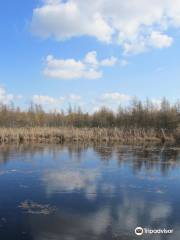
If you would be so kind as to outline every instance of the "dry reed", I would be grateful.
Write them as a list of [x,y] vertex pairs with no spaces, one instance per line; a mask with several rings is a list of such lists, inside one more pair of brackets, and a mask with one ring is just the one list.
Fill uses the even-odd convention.
[[176,141],[173,134],[167,134],[164,136],[161,131],[157,131],[153,129],[143,130],[145,129],[135,129],[113,128],[79,128],[69,127],[65,128],[61,127],[60,128],[38,127],[32,128],[0,128],[0,143],[22,143],[26,142],[49,143],[53,143],[76,142],[114,142],[126,144],[131,144],[136,143],[134,144],[145,142],[155,142],[160,143],[165,141],[172,142]]

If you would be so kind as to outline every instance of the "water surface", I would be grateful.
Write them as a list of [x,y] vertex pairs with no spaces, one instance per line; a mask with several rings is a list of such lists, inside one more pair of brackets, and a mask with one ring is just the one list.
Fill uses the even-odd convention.
[[[176,240],[180,238],[180,149],[171,147],[143,146],[139,147],[127,146],[108,146],[104,145],[94,146],[84,146],[75,144],[67,146],[53,145],[46,146],[40,145],[0,146],[0,239],[5,240],[85,240],[162,239],[169,239]],[[166,228],[175,230],[173,234],[165,235],[144,235],[138,238],[133,231],[138,226],[152,228]]]

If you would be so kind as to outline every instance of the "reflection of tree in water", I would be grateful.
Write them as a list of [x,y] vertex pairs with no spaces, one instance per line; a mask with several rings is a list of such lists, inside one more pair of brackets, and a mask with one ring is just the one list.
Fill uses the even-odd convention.
[[179,165],[180,152],[178,149],[174,149],[166,147],[149,147],[145,146],[147,147],[140,147],[134,148],[136,147],[130,147],[129,149],[125,148],[121,148],[121,152],[120,150],[117,152],[118,158],[119,163],[129,160],[131,160],[133,167],[134,173],[138,172],[142,170],[151,171],[157,170],[158,171],[160,170],[162,174],[167,174],[169,170],[175,168],[178,163]]
[[133,159],[133,151],[131,147],[126,145],[121,145],[123,146],[115,146],[114,151],[116,153],[116,157],[118,162],[119,167],[125,163],[127,163],[127,161],[132,161]]
[[136,173],[144,170],[148,172],[158,170],[156,171],[161,171],[162,174],[167,174],[170,169],[173,169],[179,165],[180,161],[179,162],[180,156],[180,150],[179,148],[175,148],[162,146],[138,146],[118,145],[120,146],[113,144],[115,145],[109,146],[103,146],[99,147],[97,146],[94,148],[96,152],[100,156],[102,160],[105,160],[109,162],[112,158],[112,157],[114,153],[114,157],[117,161],[119,167],[123,166],[124,164],[128,164],[133,167],[134,173]]
[[11,152],[8,146],[8,148],[1,147],[0,154],[0,164],[5,164],[9,161]]
[[113,153],[113,146],[107,145],[94,145],[94,149],[93,147],[94,151],[98,154],[99,157],[100,155],[100,159],[104,161],[110,161],[112,159]]
[[16,159],[17,158],[23,155],[23,160],[33,159],[37,152],[38,153],[43,155],[45,149],[41,147],[43,146],[33,145],[15,145],[11,144],[13,145],[4,145],[0,147],[0,164],[5,164],[5,163],[14,159],[14,155],[16,155]]
[[[73,144],[71,143],[63,145],[59,144],[46,144],[48,145],[40,144],[20,144],[14,145],[16,144],[9,145],[11,144],[1,145],[0,148],[0,164],[4,164],[9,161],[11,161],[18,158],[22,160],[23,161],[32,161],[37,155],[41,158],[46,157],[44,156],[48,154],[53,157],[51,159],[56,160],[60,159],[60,156],[63,151],[67,151],[70,157],[70,159],[74,157],[78,162],[82,157],[82,153],[88,148],[88,144],[83,144],[75,143]],[[23,159],[21,158],[23,155]]]
[[66,145],[68,150],[69,155],[71,159],[75,159],[78,162],[80,162],[83,158],[82,159],[83,155],[83,153],[86,149],[87,151],[88,146],[89,145],[85,143],[81,143],[75,142],[77,143],[72,144],[74,143],[68,143],[70,144]]
[[167,174],[170,169],[174,169],[179,164],[180,154],[180,149],[163,146],[141,146],[137,147],[133,146],[122,145],[97,144],[99,145],[93,144],[91,145],[87,144],[83,144],[76,142],[62,145],[58,144],[47,145],[37,144],[31,144],[9,145],[4,145],[0,146],[0,164],[4,164],[11,160],[11,161],[18,158],[24,161],[33,161],[38,153],[38,157],[43,159],[47,154],[54,160],[60,160],[61,155],[65,150],[69,155],[69,159],[78,162],[83,161],[86,157],[86,150],[89,148],[92,152],[92,148],[96,152],[100,159],[109,163],[113,158],[117,160],[119,167],[127,163],[131,165],[135,174],[143,170],[150,171],[161,171],[162,174]]
[[25,161],[29,159],[33,159],[36,154],[38,153],[43,155],[45,149],[40,146],[36,145],[32,145],[28,144],[29,145],[24,145],[18,144],[20,145],[15,145],[11,144],[13,145],[4,145],[0,147],[0,164],[5,164],[6,162],[11,161],[23,155],[23,157],[22,161]]
[[166,149],[163,151],[161,151],[161,158],[160,156],[161,160],[161,170],[165,175],[168,172],[169,168],[175,168],[178,163],[179,165],[180,161],[179,162],[180,158],[180,152],[176,150],[170,150]]

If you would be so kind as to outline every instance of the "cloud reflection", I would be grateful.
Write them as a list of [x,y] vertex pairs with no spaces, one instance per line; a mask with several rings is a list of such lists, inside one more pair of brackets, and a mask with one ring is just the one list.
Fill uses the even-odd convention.
[[96,197],[97,185],[96,187],[96,182],[100,176],[99,172],[96,170],[69,170],[63,169],[65,170],[51,170],[46,172],[43,177],[43,181],[45,184],[47,194],[52,194],[61,192],[65,192],[84,191],[86,196],[89,198],[95,198],[89,195],[95,195]]
[[[106,204],[102,202],[100,207],[98,204],[95,209],[88,213],[88,206],[82,208],[81,211],[70,211],[65,208],[55,215],[48,216],[50,219],[41,218],[39,219],[38,228],[38,234],[36,231],[36,236],[35,240],[42,240],[57,239],[66,240],[70,239],[79,240],[87,239],[88,240],[97,239],[102,240],[125,239],[134,240],[134,228],[140,225],[143,227],[150,227],[157,226],[157,228],[172,227],[167,225],[167,218],[172,215],[173,211],[172,207],[167,203],[160,203],[152,202],[148,204],[145,199],[137,197],[135,198],[130,198],[127,194],[127,192],[122,191],[122,201],[120,202],[117,201],[112,205],[110,201]],[[31,219],[32,229],[37,231],[37,222],[33,219]],[[157,236],[156,240],[157,239],[163,239],[162,236]],[[171,237],[172,240],[179,239],[172,236]],[[177,230],[176,236],[180,236]]]

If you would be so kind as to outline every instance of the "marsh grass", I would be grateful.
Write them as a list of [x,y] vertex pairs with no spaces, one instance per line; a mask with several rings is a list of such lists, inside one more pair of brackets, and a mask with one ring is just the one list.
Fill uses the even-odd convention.
[[124,143],[122,144],[128,143],[133,144],[145,142],[156,142],[158,143],[167,141],[168,142],[174,142],[175,138],[172,133],[166,133],[152,129],[142,129],[138,128],[130,129],[132,128],[127,129],[123,128],[85,128],[63,127],[56,128],[44,127],[33,127],[31,128],[0,128],[0,143],[24,143],[28,142],[47,143],[54,143],[61,144],[67,142],[80,142],[84,143],[89,142],[113,142]]

